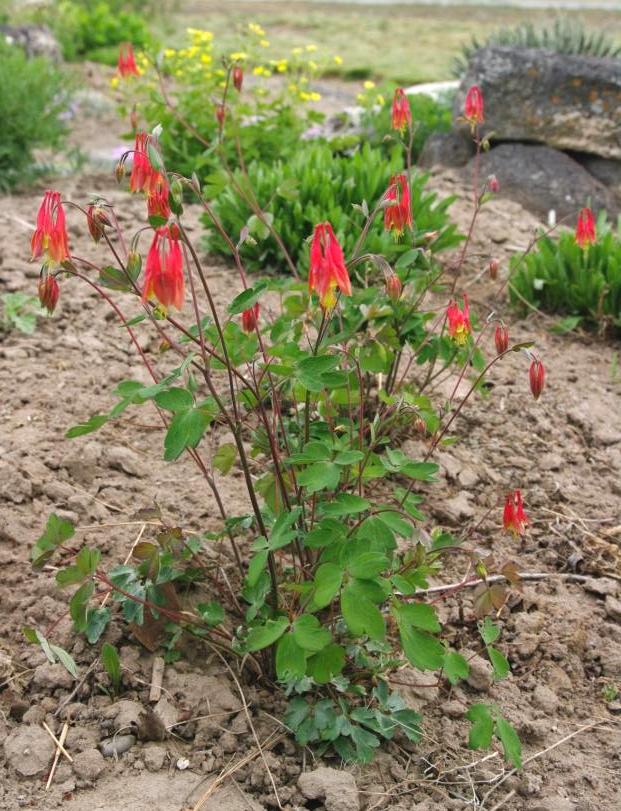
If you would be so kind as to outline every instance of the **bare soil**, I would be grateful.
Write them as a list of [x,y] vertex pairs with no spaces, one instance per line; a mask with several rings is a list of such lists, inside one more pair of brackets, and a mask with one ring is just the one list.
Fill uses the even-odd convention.
[[[525,582],[503,614],[502,646],[511,660],[512,676],[492,685],[485,663],[474,657],[476,678],[455,688],[431,686],[410,670],[398,675],[409,703],[424,713],[424,738],[418,746],[389,744],[371,766],[299,777],[323,764],[295,746],[277,720],[284,702],[246,674],[233,674],[206,647],[185,644],[183,659],[165,667],[162,697],[148,714],[154,657],[114,621],[105,638],[121,648],[124,688],[120,701],[108,697],[96,650],[72,635],[66,596],[58,591],[51,566],[35,574],[29,564],[30,548],[53,510],[77,523],[77,537],[101,548],[106,567],[123,561],[139,533],[150,538],[156,529],[135,514],[157,503],[171,524],[202,532],[219,527],[217,504],[189,460],[164,464],[154,415],[146,407],[88,437],[65,439],[65,429],[111,407],[113,385],[124,379],[148,379],[125,333],[88,286],[63,279],[61,306],[30,337],[14,332],[0,334],[0,566],[0,808],[82,811],[177,811],[198,807],[226,811],[282,807],[288,809],[491,809],[555,811],[621,809],[619,702],[605,688],[621,687],[621,566],[621,386],[617,363],[619,347],[585,335],[557,336],[548,331],[552,320],[535,314],[520,321],[509,311],[502,287],[508,256],[528,243],[537,222],[516,204],[499,199],[482,216],[473,250],[482,254],[463,277],[481,323],[493,309],[508,320],[514,340],[534,340],[548,372],[545,392],[536,404],[529,395],[527,360],[517,353],[494,370],[490,394],[469,404],[455,425],[459,443],[440,452],[441,482],[425,489],[428,529],[438,523],[470,535],[470,543],[543,578]],[[41,191],[0,198],[0,291],[35,291],[39,268],[28,263],[29,238]],[[520,731],[528,763],[482,800],[507,768],[498,753],[486,758],[468,750],[464,708],[479,700],[497,702]],[[143,202],[117,188],[110,172],[94,172],[87,170],[54,183],[66,197],[83,203],[95,191],[117,205],[128,228],[143,215]],[[438,603],[457,647],[475,654],[478,642],[470,592]],[[520,486],[531,522],[523,544],[501,536],[499,515],[505,491]],[[73,654],[81,671],[77,684],[60,665],[50,666],[39,648],[26,644],[21,628],[36,625]],[[123,127],[106,111],[78,119],[81,137],[113,150]],[[457,176],[444,173],[430,180],[440,194],[457,193],[452,215],[464,230],[471,214],[468,191]],[[66,747],[74,763],[62,759],[49,792],[44,790],[53,751],[42,721],[58,734],[66,719],[70,726]],[[223,308],[239,285],[232,267],[209,264],[209,281],[218,304]],[[234,514],[248,509],[240,470],[219,481],[220,494]],[[69,214],[72,250],[78,257],[98,256],[81,216]],[[98,745],[116,732],[140,738],[115,757],[100,757]],[[491,252],[501,260],[500,280],[492,283],[482,271]],[[159,352],[159,339],[140,332],[141,346],[155,358]],[[422,454],[425,441],[413,435],[405,443],[412,454]],[[198,211],[189,208],[190,233],[199,238]],[[458,559],[446,573],[456,581],[465,573]],[[449,391],[455,381],[443,381],[438,391]],[[264,749],[259,754],[249,720]],[[234,767],[230,778],[218,780],[228,767]]]

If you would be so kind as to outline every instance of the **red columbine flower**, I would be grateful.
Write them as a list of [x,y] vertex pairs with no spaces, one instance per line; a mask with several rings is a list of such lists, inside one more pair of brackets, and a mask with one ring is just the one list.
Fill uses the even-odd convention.
[[384,196],[384,200],[395,201],[393,204],[387,206],[384,211],[384,224],[385,230],[392,230],[396,236],[400,236],[406,227],[412,228],[412,219],[410,193],[407,175],[402,174],[391,177],[390,185]]
[[258,301],[251,307],[243,311],[242,316],[242,327],[245,333],[250,333],[254,332],[258,323],[260,308]]
[[133,75],[141,75],[136,64],[132,44],[130,43],[124,43],[120,46],[117,66],[119,74],[124,78]]
[[505,530],[513,533],[516,537],[524,534],[526,525],[528,520],[523,508],[523,502],[520,490],[518,489],[506,496],[505,504],[503,514],[503,526]]
[[165,180],[160,176],[159,182],[154,190],[150,191],[147,197],[148,215],[150,217],[155,216],[160,217],[166,220],[171,216],[171,211],[169,203],[169,189]]
[[352,295],[351,283],[345,263],[342,249],[329,222],[325,222],[315,226],[310,252],[309,290],[317,292],[320,297],[320,303],[324,310],[333,307],[336,302],[335,290],[337,286],[344,295]]
[[411,126],[412,120],[410,105],[407,96],[402,88],[397,88],[394,93],[392,105],[392,128],[403,133],[407,126]]
[[468,91],[466,96],[464,108],[464,115],[467,121],[473,126],[484,122],[484,107],[483,96],[481,90],[477,85],[473,85]]
[[500,188],[500,185],[496,175],[493,174],[488,177],[488,185],[490,192],[495,193],[499,192]]
[[45,264],[50,264],[54,263],[59,264],[69,259],[68,237],[67,236],[65,214],[60,193],[56,191],[48,190],[45,194],[37,215],[37,225],[31,240],[32,260],[37,259],[46,254]]
[[143,132],[136,135],[132,161],[132,169],[130,179],[130,191],[135,192],[144,191],[148,194],[156,191],[159,184],[164,182],[162,176],[159,171],[155,170],[151,164],[148,153],[148,146],[151,136]]
[[165,307],[173,306],[177,309],[181,309],[184,301],[184,282],[182,254],[178,239],[177,229],[165,226],[155,230],[153,240],[147,256],[145,271],[144,287],[142,297],[143,301],[154,298]]
[[40,280],[38,286],[38,295],[41,306],[46,308],[49,314],[53,313],[58,301],[60,292],[58,283],[53,276],[46,274]]
[[244,75],[242,67],[239,65],[234,65],[232,72],[232,78],[233,84],[235,88],[240,93],[242,89]]
[[223,127],[226,115],[226,109],[224,104],[217,104],[215,108],[215,114],[219,127]]
[[545,371],[543,364],[539,359],[534,358],[531,363],[529,371],[529,379],[531,391],[535,400],[537,401],[544,387]]
[[503,324],[497,324],[495,332],[495,342],[496,350],[498,355],[502,354],[508,350],[509,344],[509,332],[507,327]]
[[471,326],[469,318],[469,308],[467,296],[464,292],[463,299],[464,303],[463,310],[458,307],[455,301],[450,302],[447,309],[448,331],[451,338],[459,345],[464,345],[467,341],[468,337],[471,332]]
[[594,244],[596,240],[595,222],[593,213],[590,208],[584,208],[579,212],[578,216],[575,234],[575,241],[582,249],[586,249],[590,244]]

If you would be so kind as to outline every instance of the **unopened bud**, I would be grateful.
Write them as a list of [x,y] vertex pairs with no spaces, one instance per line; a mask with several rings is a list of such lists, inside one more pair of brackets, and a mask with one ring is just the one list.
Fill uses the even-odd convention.
[[116,181],[120,184],[123,179],[125,175],[125,166],[123,161],[119,161],[115,168],[115,175]]
[[49,274],[40,279],[38,286],[38,295],[41,306],[46,308],[51,315],[54,312],[59,298],[59,286],[55,278]]
[[135,106],[130,113],[130,126],[132,131],[135,132],[138,130],[138,116]]
[[539,359],[536,358],[532,360],[529,371],[529,379],[531,391],[535,400],[538,400],[544,387],[545,371],[543,364]]
[[489,191],[493,193],[497,193],[500,189],[500,185],[498,180],[496,176],[492,174],[488,179],[488,183]]
[[497,324],[495,332],[495,343],[497,354],[500,355],[507,351],[509,346],[509,332],[507,327],[503,324]]
[[126,262],[126,270],[130,277],[135,280],[140,274],[142,263],[141,255],[134,251],[129,251]]
[[244,76],[242,67],[239,65],[235,65],[232,72],[232,78],[233,84],[235,88],[238,92],[241,92],[243,81]]
[[437,238],[439,234],[439,230],[436,230],[425,233],[423,237],[424,240],[427,244],[432,242]]
[[177,206],[181,205],[183,201],[183,187],[181,181],[176,177],[171,183],[169,189],[170,194],[173,200]]
[[489,275],[492,280],[496,280],[497,276],[498,276],[499,264],[498,260],[492,258],[489,263]]
[[224,123],[226,114],[226,110],[224,104],[218,104],[215,109],[215,113],[216,119],[220,127],[222,127]]
[[393,302],[396,302],[400,299],[403,287],[400,279],[398,275],[392,271],[385,274],[385,287],[387,295]]
[[427,427],[425,421],[419,417],[414,420],[414,424],[413,426],[417,433],[421,434],[422,436],[426,435],[427,431]]
[[104,227],[112,225],[104,209],[100,206],[96,204],[92,204],[87,207],[87,224],[89,232],[95,243],[98,243],[104,234]]

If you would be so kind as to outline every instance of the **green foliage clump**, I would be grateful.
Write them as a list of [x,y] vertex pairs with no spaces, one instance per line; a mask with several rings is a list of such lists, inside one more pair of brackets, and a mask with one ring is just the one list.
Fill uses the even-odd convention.
[[7,189],[34,176],[33,163],[33,149],[43,147],[57,147],[61,141],[66,129],[60,117],[69,104],[69,94],[63,74],[43,58],[28,59],[20,48],[12,46],[0,39],[0,109],[2,113],[2,127],[0,133],[0,189]]
[[615,227],[606,223],[605,214],[601,214],[597,226],[597,242],[584,250],[576,244],[573,234],[566,232],[558,240],[545,236],[538,241],[537,249],[522,259],[514,258],[510,289],[511,299],[517,307],[525,308],[525,301],[547,312],[560,314],[571,318],[571,325],[575,326],[582,321],[588,326],[595,327],[601,332],[621,332],[621,218]]
[[66,60],[75,61],[85,58],[109,64],[115,64],[118,57],[118,46],[124,42],[129,42],[138,47],[147,47],[151,41],[149,31],[143,17],[134,12],[123,7],[123,3],[102,1],[97,3],[77,2],[73,0],[64,0],[50,12],[46,12],[44,16],[45,21],[52,29],[59,40]]
[[[387,160],[384,151],[366,144],[351,155],[334,155],[328,143],[310,143],[287,161],[279,161],[270,166],[255,161],[248,166],[246,175],[237,171],[233,185],[224,170],[208,177],[212,193],[218,193],[212,204],[214,212],[228,233],[238,235],[246,228],[253,239],[247,240],[241,249],[246,266],[252,270],[283,269],[283,255],[265,224],[258,219],[248,201],[253,196],[260,203],[267,219],[279,235],[300,271],[306,272],[308,265],[306,242],[317,222],[330,221],[346,255],[351,256],[363,221],[360,207],[374,208],[388,187],[391,176],[403,170],[402,157],[398,149],[392,149]],[[415,175],[412,180],[411,191],[416,230],[421,236],[432,231],[440,232],[430,246],[434,252],[455,246],[459,240],[455,226],[450,224],[447,212],[453,198],[439,202],[435,195],[425,190],[426,175]],[[376,217],[364,245],[365,252],[383,255],[390,263],[412,249],[410,243],[396,241],[392,235],[384,231],[382,217]],[[203,220],[208,228],[207,244],[208,250],[228,255],[228,246],[206,214]]]
[[481,48],[494,45],[524,48],[538,48],[551,50],[562,54],[617,58],[621,58],[621,47],[603,31],[587,31],[579,21],[561,17],[556,20],[552,26],[536,27],[533,23],[525,22],[511,28],[501,28],[482,41],[475,36],[462,49],[461,55],[453,61],[453,74],[457,77],[463,76],[472,55]]

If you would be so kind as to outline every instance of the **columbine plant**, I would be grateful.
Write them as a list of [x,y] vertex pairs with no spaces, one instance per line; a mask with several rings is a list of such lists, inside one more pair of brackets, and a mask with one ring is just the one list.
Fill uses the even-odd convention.
[[[515,565],[481,560],[467,539],[437,529],[425,536],[422,486],[434,481],[438,466],[432,457],[445,441],[456,418],[497,362],[523,345],[510,346],[507,327],[499,323],[495,335],[496,353],[486,365],[478,348],[491,320],[475,333],[465,292],[461,309],[455,297],[437,314],[420,304],[445,271],[434,264],[425,272],[391,268],[382,256],[364,253],[365,238],[374,219],[383,214],[386,228],[409,240],[416,217],[409,194],[411,169],[395,178],[371,212],[364,201],[365,223],[352,254],[346,257],[329,221],[318,222],[310,239],[308,284],[294,277],[248,284],[240,247],[247,235],[224,232],[197,180],[173,173],[164,166],[155,133],[137,133],[135,145],[121,161],[116,173],[121,182],[131,160],[130,191],[145,195],[145,224],[128,240],[112,207],[101,199],[80,210],[95,241],[106,241],[114,263],[102,268],[71,255],[65,229],[64,203],[57,192],[46,192],[32,244],[33,259],[43,259],[41,300],[52,310],[58,299],[58,280],[73,276],[89,284],[115,313],[142,359],[152,382],[124,381],[114,389],[119,400],[108,413],[98,414],[69,430],[68,437],[86,435],[132,408],[153,407],[162,423],[164,458],[172,462],[186,455],[199,468],[223,518],[221,532],[191,535],[161,521],[159,531],[141,541],[126,564],[107,570],[97,548],[67,548],[74,527],[53,514],[32,552],[35,567],[57,558],[56,579],[61,587],[78,586],[69,603],[74,627],[92,643],[99,641],[116,608],[134,626],[153,625],[153,617],[166,617],[168,657],[174,659],[176,639],[185,631],[230,656],[242,657],[266,682],[277,682],[290,698],[285,722],[300,743],[334,750],[345,760],[368,761],[381,740],[400,735],[418,741],[421,720],[392,689],[393,673],[404,666],[435,673],[437,683],[455,684],[469,675],[468,658],[445,642],[434,603],[475,584],[478,617],[505,610],[508,588],[487,578],[493,570],[516,582]],[[208,276],[183,226],[182,194],[193,194],[229,246],[241,290],[223,313],[215,306]],[[512,764],[520,766],[520,746],[514,731],[496,707],[478,704],[470,709],[472,747],[487,747],[495,734]],[[425,598],[429,576],[438,577],[446,555],[461,555],[468,565],[463,580],[430,601]],[[232,516],[218,482],[236,464],[243,473],[251,512]],[[432,400],[434,381],[459,369],[458,384],[477,359],[468,393],[456,404],[454,395],[437,410]],[[501,629],[488,616],[480,626],[481,643],[499,679],[509,674],[509,662],[495,644]],[[507,494],[502,522],[506,531],[521,537],[527,522],[520,489]],[[178,365],[159,371],[159,356],[146,355],[136,331],[151,328]],[[412,124],[406,95],[397,93],[392,123],[405,136]],[[398,445],[413,425],[421,437],[421,460],[408,457]],[[229,92],[242,92],[243,82],[230,63],[218,105],[226,109]],[[27,629],[28,637],[73,668],[69,654],[49,644],[40,631]],[[207,564],[201,551],[212,543],[229,550],[227,564]],[[529,382],[536,398],[543,388],[543,365],[534,359]],[[207,592],[208,601],[178,606],[181,584],[186,592]],[[481,98],[468,114],[475,139],[482,114]],[[151,242],[142,271],[140,236],[150,226]],[[216,449],[221,425],[234,439]],[[264,474],[257,477],[249,457],[260,457]],[[104,661],[115,663],[108,644]]]

